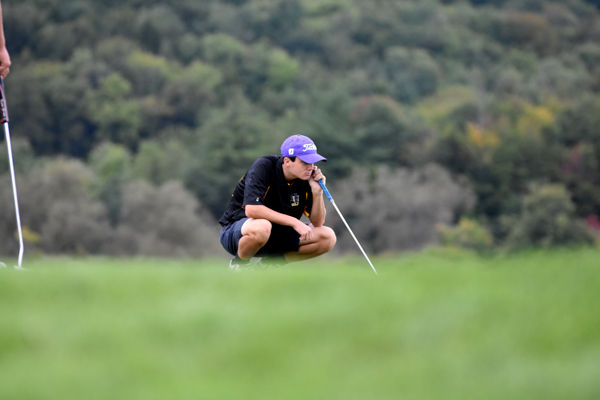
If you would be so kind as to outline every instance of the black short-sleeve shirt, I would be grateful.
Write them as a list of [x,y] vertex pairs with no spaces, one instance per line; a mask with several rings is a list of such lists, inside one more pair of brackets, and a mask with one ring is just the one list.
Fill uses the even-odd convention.
[[299,179],[289,182],[285,179],[282,167],[284,157],[274,156],[265,156],[255,161],[247,172],[238,183],[233,194],[228,208],[219,221],[222,227],[246,217],[245,210],[245,205],[263,205],[277,212],[300,219],[303,214],[310,216],[313,200],[309,182]]

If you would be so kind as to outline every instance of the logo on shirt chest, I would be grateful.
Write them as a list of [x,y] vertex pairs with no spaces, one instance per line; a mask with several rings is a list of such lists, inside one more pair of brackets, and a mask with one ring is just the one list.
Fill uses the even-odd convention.
[[296,205],[297,207],[300,203],[300,197],[297,193],[293,193],[295,194],[290,195],[290,204],[295,207]]

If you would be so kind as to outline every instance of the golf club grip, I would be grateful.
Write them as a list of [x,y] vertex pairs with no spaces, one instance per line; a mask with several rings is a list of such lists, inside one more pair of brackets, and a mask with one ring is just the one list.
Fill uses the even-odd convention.
[[4,78],[0,77],[0,123],[5,123],[9,121],[8,113],[6,105],[6,102],[4,92],[4,88],[3,79]]
[[326,195],[330,202],[334,202],[334,201],[331,195],[323,182],[323,181],[321,178],[318,182],[321,187]]

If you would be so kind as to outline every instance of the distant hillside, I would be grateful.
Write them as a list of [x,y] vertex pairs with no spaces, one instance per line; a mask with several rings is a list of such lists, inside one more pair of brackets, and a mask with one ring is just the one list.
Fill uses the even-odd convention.
[[375,175],[380,167],[416,169],[434,163],[467,182],[477,198],[475,208],[461,212],[481,222],[499,242],[510,236],[510,227],[501,222],[506,215],[521,215],[523,199],[536,193],[534,186],[557,184],[566,194],[567,219],[600,216],[600,97],[600,14],[598,1],[568,0],[457,0],[373,1],[351,0],[177,0],[166,2],[131,0],[6,0],[2,2],[7,43],[14,64],[6,84],[12,131],[19,154],[19,171],[25,174],[37,168],[43,157],[67,156],[83,160],[101,179],[92,195],[106,206],[113,224],[118,223],[121,207],[121,185],[137,178],[159,185],[173,179],[181,181],[216,217],[222,212],[238,179],[258,156],[276,153],[283,138],[295,133],[310,135],[331,161],[326,168],[332,183],[369,169]]

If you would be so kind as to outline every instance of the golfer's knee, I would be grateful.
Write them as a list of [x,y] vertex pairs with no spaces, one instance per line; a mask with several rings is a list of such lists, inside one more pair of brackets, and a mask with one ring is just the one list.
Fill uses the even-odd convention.
[[332,250],[337,242],[337,238],[335,233],[332,228],[326,227],[321,227],[323,228],[321,233],[322,235],[322,240],[323,248],[324,252],[328,252]]
[[262,245],[266,244],[269,238],[271,233],[272,225],[270,221],[262,219],[254,220],[251,226],[247,230],[246,234],[251,240],[257,244]]

